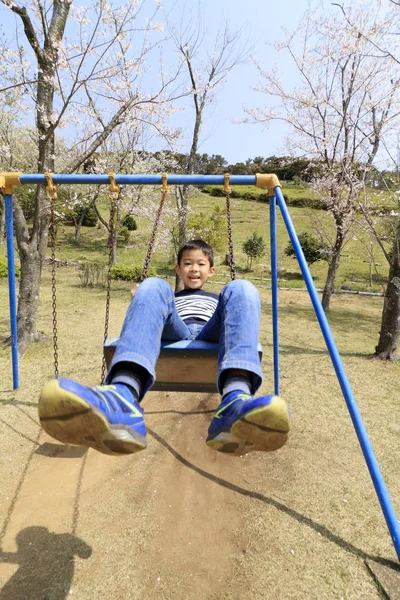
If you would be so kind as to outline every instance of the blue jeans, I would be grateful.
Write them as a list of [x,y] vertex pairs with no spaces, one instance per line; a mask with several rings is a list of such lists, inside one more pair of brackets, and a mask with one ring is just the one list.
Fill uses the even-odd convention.
[[148,374],[148,378],[143,384],[142,398],[155,382],[155,367],[160,351],[161,341],[198,340],[219,343],[217,386],[219,393],[222,393],[224,373],[227,369],[242,369],[250,372],[252,393],[253,395],[262,383],[262,372],[258,352],[258,343],[260,319],[260,297],[255,287],[248,281],[236,280],[229,283],[222,289],[216,310],[210,320],[203,325],[186,325],[177,313],[174,292],[167,282],[159,278],[149,278],[142,282],[136,291],[128,308],[117,347],[107,377],[107,382],[111,381],[114,368],[119,363],[134,363],[144,368]]

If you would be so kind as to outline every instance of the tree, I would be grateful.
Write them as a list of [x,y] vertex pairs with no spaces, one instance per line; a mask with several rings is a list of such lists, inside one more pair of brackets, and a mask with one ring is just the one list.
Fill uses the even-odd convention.
[[243,243],[242,248],[243,252],[247,255],[247,270],[251,271],[252,264],[253,260],[263,255],[265,251],[266,247],[263,237],[255,232]]
[[[389,264],[389,274],[386,288],[378,343],[375,349],[375,357],[382,360],[393,360],[398,358],[397,350],[400,336],[400,229],[399,208],[394,212],[392,221],[393,231],[391,252],[387,251],[382,242],[381,237],[374,224],[373,219],[364,208],[363,213],[381,248]],[[400,64],[400,50],[397,41],[400,28],[400,3],[394,0],[390,0],[392,5],[386,16],[379,25],[379,27],[369,28],[354,22],[353,15],[345,10],[341,5],[337,4],[345,18],[348,25],[356,30],[358,35],[373,46],[376,54],[384,64],[391,63],[390,72],[394,70],[397,74]],[[389,158],[393,161],[397,176],[397,188],[399,181],[399,166],[389,151]],[[391,81],[398,85],[399,77],[392,75]],[[389,188],[385,180],[384,187]]]
[[[8,105],[35,115],[36,165],[34,171],[40,173],[57,171],[67,173],[76,172],[116,131],[133,128],[139,123],[151,124],[168,137],[168,133],[162,125],[167,105],[176,96],[172,86],[175,76],[162,71],[160,86],[151,93],[145,93],[144,70],[156,42],[151,36],[158,36],[162,28],[153,21],[157,10],[142,16],[141,11],[147,0],[129,0],[125,3],[113,5],[102,0],[75,6],[68,0],[54,0],[47,8],[38,0],[33,0],[31,9],[10,0],[0,0],[13,13],[23,29],[8,28],[13,36],[5,42],[8,51],[3,54],[2,69],[4,86],[0,92]],[[14,202],[15,232],[21,264],[18,310],[18,330],[19,348],[22,352],[30,342],[40,339],[36,324],[42,267],[47,245],[49,217],[49,203],[43,186],[38,186],[35,195],[35,212],[30,228],[22,207],[15,197]],[[69,152],[57,153],[56,132],[68,124],[71,138]]]
[[357,23],[358,29],[350,23],[326,13],[326,6],[319,11],[307,12],[298,30],[278,46],[287,51],[300,77],[300,85],[293,87],[284,85],[280,80],[276,71],[266,71],[258,64],[259,73],[263,83],[258,89],[277,100],[277,106],[270,109],[248,109],[249,121],[267,124],[274,120],[284,120],[292,129],[288,143],[291,153],[310,156],[319,166],[322,172],[314,179],[314,189],[325,203],[333,218],[335,226],[335,235],[328,261],[328,270],[321,303],[328,312],[342,249],[351,227],[360,193],[371,169],[385,133],[398,122],[399,113],[398,108],[400,70],[393,68],[389,60],[377,56],[373,43],[359,33],[360,28],[377,29],[375,14],[362,8],[352,7],[353,22]]
[[[205,48],[204,41],[206,29],[199,12],[196,19],[187,19],[185,15],[182,16],[180,30],[170,27],[170,31],[181,60],[185,66],[189,81],[188,93],[192,96],[194,112],[194,121],[191,145],[184,171],[187,175],[195,172],[197,154],[205,110],[211,101],[217,87],[224,82],[234,67],[244,61],[248,54],[247,41],[242,42],[242,31],[230,31],[229,24],[225,23],[217,34],[214,48],[210,51]],[[187,240],[187,228],[189,193],[189,184],[176,188],[176,200],[178,212],[179,232],[179,247]],[[177,274],[175,287],[177,291],[182,288],[182,282]]]

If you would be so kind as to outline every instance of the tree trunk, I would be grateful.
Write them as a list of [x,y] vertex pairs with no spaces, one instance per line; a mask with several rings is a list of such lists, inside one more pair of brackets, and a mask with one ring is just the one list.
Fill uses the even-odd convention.
[[74,242],[75,245],[78,245],[80,240],[81,229],[83,221],[86,215],[89,210],[89,206],[88,208],[83,208],[78,218],[74,220],[75,229]]
[[42,335],[37,332],[36,321],[39,299],[39,295],[41,276],[41,260],[40,253],[31,246],[28,246],[25,256],[21,255],[21,274],[19,290],[19,298],[17,316],[18,344],[19,351],[23,353],[31,342],[40,340]]
[[[30,342],[44,338],[36,329],[36,321],[39,297],[42,267],[46,254],[47,248],[49,217],[49,203],[44,186],[37,186],[36,199],[32,230],[30,233],[21,207],[14,196],[13,202],[16,237],[21,265],[17,322],[19,351],[23,352]],[[22,19],[26,36],[35,54],[38,65],[36,108],[36,125],[38,137],[38,173],[54,172],[55,144],[55,135],[52,123],[54,106],[55,79],[58,60],[58,44],[62,40],[71,4],[63,0],[54,0],[51,20],[44,37],[43,47],[40,47],[37,36],[26,10],[13,5],[13,9]]]
[[394,242],[389,273],[389,278],[386,290],[382,315],[380,335],[378,345],[376,346],[374,356],[382,360],[393,360],[398,359],[397,350],[400,332],[400,224],[397,230],[396,238]]
[[330,308],[331,295],[334,293],[334,287],[337,270],[340,262],[340,256],[345,237],[343,234],[343,226],[337,225],[335,242],[331,258],[329,262],[329,266],[326,280],[323,292],[322,301],[322,306],[326,314]]
[[[179,245],[178,243],[179,249],[187,240],[187,215],[188,211],[189,189],[189,185],[185,185],[178,188],[176,197],[177,201],[178,209],[178,219]],[[183,281],[177,273],[175,279],[175,292],[180,292],[183,288]]]

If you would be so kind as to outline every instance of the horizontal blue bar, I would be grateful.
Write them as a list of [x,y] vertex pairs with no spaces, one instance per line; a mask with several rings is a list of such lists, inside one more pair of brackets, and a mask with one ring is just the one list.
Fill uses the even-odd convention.
[[[172,175],[167,174],[167,180],[169,185],[224,185],[224,175]],[[57,184],[102,184],[106,185],[110,183],[108,175],[86,174],[52,174],[52,181]],[[124,185],[128,184],[135,185],[162,185],[162,175],[131,175],[117,174],[115,179],[117,184]],[[256,175],[232,175],[230,178],[230,185],[245,185],[254,186],[256,183]],[[41,174],[24,174],[20,175],[20,184],[35,184],[46,183],[45,175]]]

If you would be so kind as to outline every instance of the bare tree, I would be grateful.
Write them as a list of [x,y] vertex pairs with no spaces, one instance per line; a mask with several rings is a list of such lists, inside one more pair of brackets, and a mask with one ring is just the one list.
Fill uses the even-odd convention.
[[[77,171],[118,128],[133,126],[138,119],[160,127],[166,108],[174,95],[171,85],[175,77],[165,72],[161,74],[161,83],[155,92],[146,94],[144,76],[147,60],[156,45],[163,41],[156,33],[161,27],[152,21],[156,13],[141,15],[147,0],[129,0],[123,4],[114,4],[100,0],[74,7],[70,0],[55,0],[46,7],[41,0],[33,0],[30,9],[11,0],[1,0],[16,16],[23,28],[9,42],[2,68],[5,83],[2,89],[3,95],[28,111],[34,111],[37,135],[36,172],[41,173],[55,171],[69,173]],[[19,348],[22,352],[30,342],[40,339],[36,324],[42,267],[47,245],[49,217],[49,203],[43,186],[39,186],[36,193],[36,207],[32,225],[30,228],[22,207],[14,198],[15,231],[21,264],[18,311],[18,328]],[[74,140],[68,152],[57,157],[55,133],[66,124]]]
[[[393,232],[391,252],[387,251],[382,242],[381,237],[375,226],[372,218],[364,206],[363,213],[371,229],[379,243],[389,264],[389,272],[384,301],[378,345],[375,349],[375,357],[382,360],[393,360],[398,358],[398,346],[400,334],[400,222],[398,211],[394,213],[392,221],[392,228]],[[355,21],[352,13],[339,4],[334,5],[340,9],[348,26],[353,28],[357,33],[361,37],[374,48],[375,53],[385,65],[389,64],[388,72],[397,71],[400,65],[400,49],[398,43],[398,36],[400,28],[400,2],[389,0],[393,6],[378,25],[373,28],[366,26]],[[390,141],[384,147],[398,173],[398,160],[394,159],[389,149]],[[397,86],[399,85],[399,77],[392,77],[391,81]]]
[[[314,182],[315,190],[325,202],[334,220],[336,232],[328,263],[328,271],[322,298],[323,309],[328,312],[342,249],[352,223],[360,192],[368,176],[381,144],[384,133],[398,121],[399,72],[388,59],[383,60],[376,55],[374,45],[351,24],[328,15],[324,8],[321,12],[307,13],[297,31],[277,47],[288,53],[298,73],[300,84],[294,87],[282,83],[276,70],[266,71],[257,63],[263,83],[258,89],[278,101],[277,106],[261,110],[248,108],[250,119],[258,123],[268,123],[275,120],[285,121],[291,128],[289,146],[292,154],[311,156],[321,166],[321,175]],[[375,20],[375,16],[364,10],[354,9],[352,13],[355,22],[366,27],[369,19]]]
[[[206,29],[201,16],[200,7],[196,18],[188,19],[184,13],[181,18],[179,28],[170,27],[170,31],[181,60],[184,65],[189,81],[189,92],[193,100],[194,119],[190,150],[185,170],[186,174],[192,174],[195,168],[205,110],[215,96],[217,87],[225,82],[234,67],[244,62],[248,57],[250,51],[248,41],[243,38],[243,30],[232,31],[226,21],[217,33],[213,49],[205,48]],[[188,208],[190,185],[184,185],[175,189],[178,214],[179,232],[178,247],[186,241],[187,233]],[[176,290],[181,289],[182,283],[177,274],[176,279]]]

